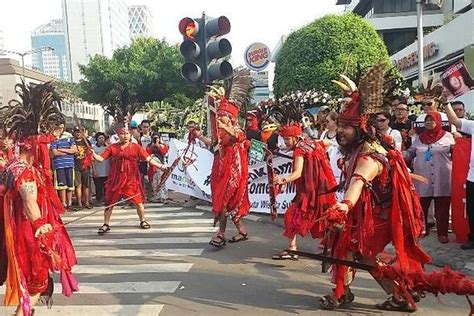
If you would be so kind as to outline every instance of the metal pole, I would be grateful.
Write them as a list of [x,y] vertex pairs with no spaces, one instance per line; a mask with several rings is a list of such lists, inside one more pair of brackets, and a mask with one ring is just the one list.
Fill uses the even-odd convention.
[[417,6],[417,25],[418,47],[418,81],[419,81],[418,85],[421,86],[423,85],[424,62],[424,51],[423,24],[423,0],[416,0]]
[[22,64],[22,79],[24,83],[26,83],[25,80],[25,70],[24,59],[25,55],[23,54],[19,55],[21,56]]

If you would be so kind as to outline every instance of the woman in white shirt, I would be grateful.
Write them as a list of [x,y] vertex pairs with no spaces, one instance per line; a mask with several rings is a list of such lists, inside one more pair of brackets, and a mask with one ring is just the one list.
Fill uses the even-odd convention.
[[[321,140],[323,140],[332,144],[328,147],[327,152],[330,160],[330,164],[337,182],[339,185],[341,170],[339,167],[339,160],[343,158],[343,154],[341,153],[339,145],[336,138],[337,134],[337,130],[338,126],[337,125],[338,113],[333,111],[327,115],[326,120],[326,129],[322,132],[321,136]],[[338,198],[340,197],[336,194]]]

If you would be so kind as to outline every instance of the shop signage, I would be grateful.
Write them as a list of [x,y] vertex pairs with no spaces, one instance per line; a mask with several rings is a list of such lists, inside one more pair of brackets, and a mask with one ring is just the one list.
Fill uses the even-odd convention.
[[270,62],[271,54],[270,50],[268,46],[262,43],[253,43],[245,50],[245,54],[244,59],[246,64],[248,68],[254,71],[261,71],[267,67]]
[[[400,70],[404,70],[414,66],[417,65],[419,60],[418,55],[418,51],[415,51],[404,57],[393,61],[393,65]],[[438,51],[438,46],[434,43],[432,42],[423,47],[425,48],[423,50],[424,59],[427,60],[431,58],[436,55]]]

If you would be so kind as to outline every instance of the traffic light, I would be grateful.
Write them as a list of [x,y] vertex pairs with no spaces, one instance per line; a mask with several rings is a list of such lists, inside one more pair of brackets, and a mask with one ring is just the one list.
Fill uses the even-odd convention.
[[181,73],[184,78],[193,83],[202,83],[206,85],[210,84],[215,80],[220,80],[230,78],[233,72],[232,65],[226,60],[230,55],[232,51],[231,43],[227,39],[219,37],[230,32],[230,22],[227,17],[223,16],[213,19],[208,17],[203,14],[202,18],[194,19],[187,17],[182,19],[179,24],[179,30],[183,37],[183,41],[180,46],[180,51],[185,59],[185,63],[182,67]]

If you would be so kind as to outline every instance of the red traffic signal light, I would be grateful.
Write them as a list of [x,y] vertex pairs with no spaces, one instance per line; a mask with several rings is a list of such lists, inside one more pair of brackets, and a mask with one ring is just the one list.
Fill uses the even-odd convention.
[[185,60],[181,73],[184,78],[193,83],[211,84],[215,80],[229,79],[232,75],[233,69],[231,64],[227,60],[223,60],[231,54],[232,50],[232,46],[228,39],[218,37],[230,32],[231,25],[229,19],[223,15],[214,19],[208,18],[204,13],[202,18],[193,19],[188,17],[183,18],[179,23],[179,30],[184,39],[180,46],[180,51]]
[[187,39],[195,40],[196,36],[199,32],[199,23],[193,19],[188,17],[184,17],[179,23],[179,30],[182,35]]

